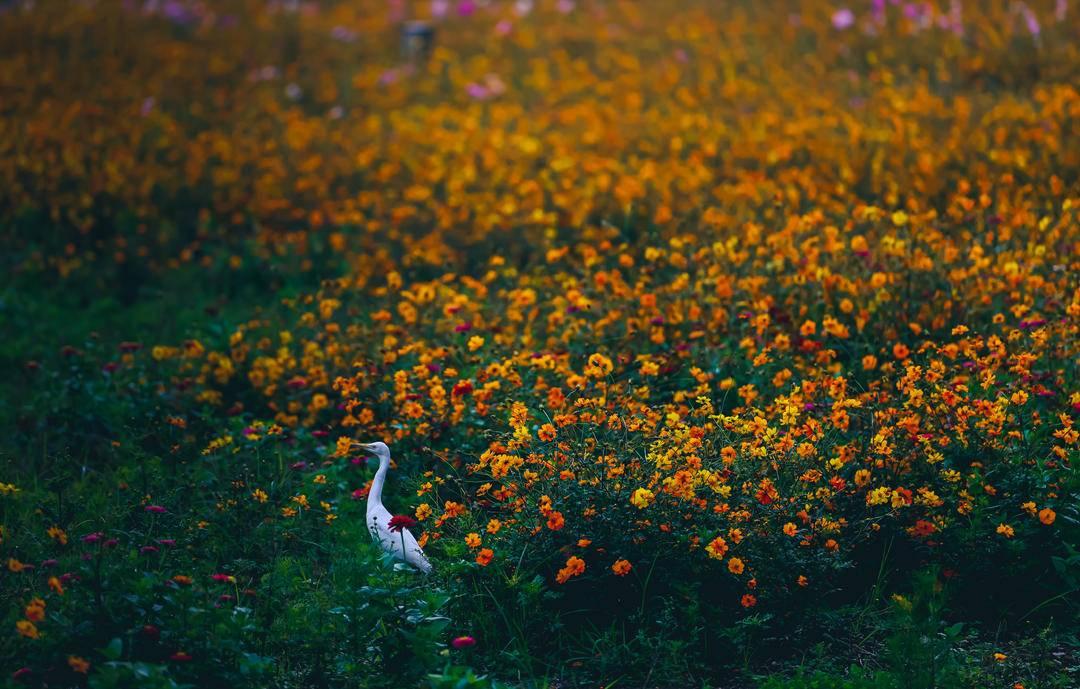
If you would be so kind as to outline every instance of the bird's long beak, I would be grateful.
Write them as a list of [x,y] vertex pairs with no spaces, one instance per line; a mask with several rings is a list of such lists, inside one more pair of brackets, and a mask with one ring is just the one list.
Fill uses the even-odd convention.
[[354,446],[366,451],[371,451],[371,445],[368,443],[360,443],[354,441]]

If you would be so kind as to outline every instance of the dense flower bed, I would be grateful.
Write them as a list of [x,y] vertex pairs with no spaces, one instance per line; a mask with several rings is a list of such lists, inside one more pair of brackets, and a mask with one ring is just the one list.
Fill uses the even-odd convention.
[[[150,284],[192,263],[251,279],[266,297],[242,319],[192,326],[190,340],[124,342],[114,356],[68,348],[54,367],[32,360],[21,373],[32,385],[72,396],[90,390],[111,403],[137,436],[139,467],[103,472],[94,516],[76,521],[61,499],[66,482],[0,484],[0,501],[23,502],[2,534],[7,570],[16,581],[7,649],[27,659],[23,676],[74,682],[102,662],[181,668],[176,677],[193,681],[216,650],[200,629],[234,639],[258,638],[277,615],[309,628],[313,675],[336,652],[338,677],[371,676],[389,649],[422,648],[426,664],[448,625],[441,610],[451,610],[459,631],[519,658],[561,657],[561,637],[574,619],[598,628],[631,618],[637,629],[687,630],[682,642],[702,655],[736,621],[789,626],[775,636],[801,645],[812,611],[877,596],[928,564],[940,566],[970,614],[985,612],[974,599],[992,597],[1021,620],[1052,604],[1069,607],[1064,562],[1077,540],[1080,289],[1080,97],[1075,13],[1021,3],[980,6],[868,3],[864,9],[811,1],[717,8],[712,3],[436,3],[437,46],[428,62],[404,65],[397,55],[395,4],[87,3],[4,7],[0,31],[0,225],[11,242],[8,262],[22,276]],[[364,554],[344,563],[327,554],[359,551],[371,471],[352,441],[385,440],[396,458],[387,500],[396,514],[412,514],[436,571],[431,585],[409,583],[416,607],[388,605],[379,587],[400,574]],[[221,646],[238,675],[219,675],[222,682],[270,671],[254,645]],[[393,616],[411,636],[362,641],[354,628],[364,608],[374,629]],[[318,288],[275,293],[283,275],[329,276]],[[328,577],[302,604],[280,592]],[[180,615],[197,618],[185,629],[168,628]]]

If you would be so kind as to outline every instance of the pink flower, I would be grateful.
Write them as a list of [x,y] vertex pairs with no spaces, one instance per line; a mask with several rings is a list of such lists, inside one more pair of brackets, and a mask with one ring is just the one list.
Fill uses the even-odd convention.
[[451,645],[454,649],[459,650],[471,647],[476,644],[475,638],[470,636],[461,636],[451,640]]
[[475,82],[473,82],[466,85],[466,91],[469,96],[475,99],[480,100],[487,98],[489,94],[488,89],[482,85]]
[[167,512],[166,508],[162,506],[156,505],[148,505],[144,507],[145,512],[159,514]]
[[831,20],[834,27],[838,30],[846,30],[855,24],[855,15],[849,8],[842,8],[833,13]]

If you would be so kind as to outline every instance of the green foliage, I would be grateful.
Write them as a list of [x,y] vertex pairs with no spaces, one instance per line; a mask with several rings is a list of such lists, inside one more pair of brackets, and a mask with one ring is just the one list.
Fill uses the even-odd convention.
[[819,671],[807,674],[800,672],[790,677],[773,676],[766,679],[758,685],[758,689],[899,689],[900,685],[896,676],[885,672],[877,672],[871,673],[857,667],[852,667],[845,675],[838,675]]
[[959,670],[959,663],[956,657],[957,645],[964,632],[964,623],[948,624],[945,619],[946,592],[938,571],[932,570],[916,574],[913,580],[913,589],[910,596],[894,595],[893,612],[885,627],[890,633],[885,645],[883,660],[893,671],[898,679],[900,689],[934,689],[955,686]]

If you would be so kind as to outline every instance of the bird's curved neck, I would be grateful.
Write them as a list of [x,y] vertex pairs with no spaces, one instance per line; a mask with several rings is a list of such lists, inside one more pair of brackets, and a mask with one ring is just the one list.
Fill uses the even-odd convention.
[[389,456],[380,456],[380,460],[379,467],[373,480],[368,499],[368,506],[382,506],[382,493],[389,466]]

